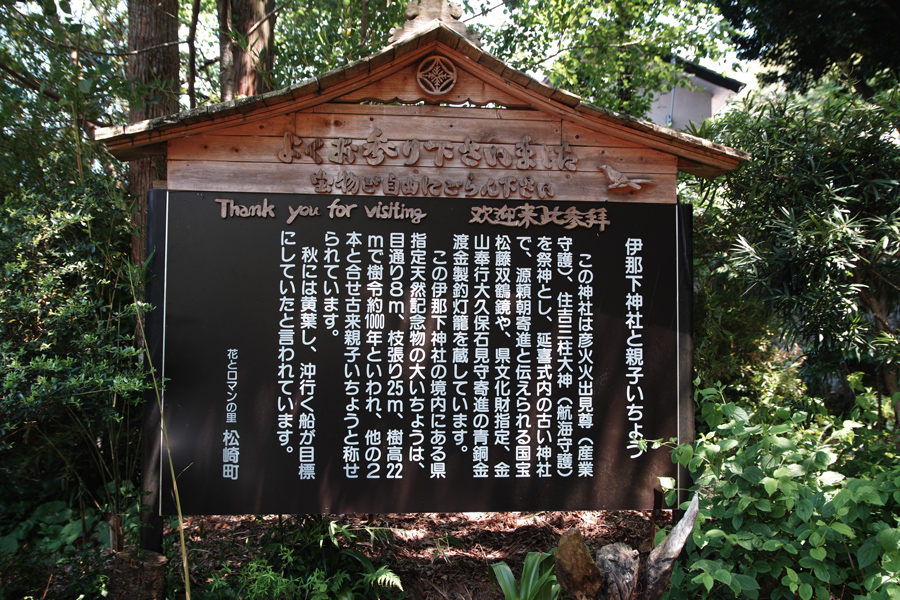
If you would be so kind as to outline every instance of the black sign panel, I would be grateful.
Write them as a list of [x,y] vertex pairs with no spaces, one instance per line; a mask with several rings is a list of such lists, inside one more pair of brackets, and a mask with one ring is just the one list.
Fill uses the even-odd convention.
[[[186,514],[395,512],[629,508],[650,508],[658,476],[676,476],[666,450],[646,450],[642,441],[679,436],[678,211],[674,205],[568,203],[426,198],[397,200],[357,197],[169,192],[165,230],[155,242],[165,260],[150,285],[164,288],[165,300],[161,308],[165,420],[183,509]],[[162,492],[163,513],[175,510],[169,491]]]

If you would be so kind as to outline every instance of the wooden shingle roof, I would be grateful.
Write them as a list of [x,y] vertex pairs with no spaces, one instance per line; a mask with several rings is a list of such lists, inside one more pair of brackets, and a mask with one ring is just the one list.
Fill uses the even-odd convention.
[[[376,54],[282,89],[264,94],[201,107],[160,118],[129,124],[97,129],[94,138],[105,143],[114,156],[126,160],[157,154],[165,154],[167,141],[261,120],[331,102],[356,102],[367,97],[366,90],[431,54],[447,57],[469,76],[483,82],[493,95],[492,105],[541,111],[592,130],[677,156],[679,170],[705,177],[714,177],[738,167],[749,158],[746,153],[693,136],[661,127],[647,121],[618,113],[585,102],[580,97],[565,90],[549,86],[523,72],[513,69],[443,22],[436,19],[418,33],[395,42]],[[396,98],[388,98],[383,87],[371,97],[386,103],[391,101],[410,102],[399,92]],[[451,104],[474,104],[471,97],[450,97],[437,102]]]

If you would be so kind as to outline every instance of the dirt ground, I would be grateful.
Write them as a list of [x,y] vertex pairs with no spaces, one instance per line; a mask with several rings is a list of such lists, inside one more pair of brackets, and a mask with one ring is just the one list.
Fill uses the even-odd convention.
[[[623,542],[645,554],[649,553],[656,530],[671,524],[670,511],[660,511],[656,516],[650,511],[583,512],[490,513],[435,513],[368,515],[343,515],[334,517],[344,525],[385,527],[392,542],[385,548],[371,551],[372,556],[387,560],[388,565],[400,578],[409,600],[461,600],[502,599],[502,593],[489,581],[489,564],[506,561],[518,578],[526,553],[534,551],[547,551],[557,546],[560,535],[572,527],[580,529],[592,554],[607,543]],[[192,556],[192,580],[195,585],[204,583],[211,572],[227,563],[235,572],[240,570],[239,561],[221,555],[219,549],[235,544],[250,546],[265,533],[266,528],[277,526],[278,517],[252,517],[215,516],[188,518],[186,529]],[[178,545],[177,531],[167,531],[166,545]]]

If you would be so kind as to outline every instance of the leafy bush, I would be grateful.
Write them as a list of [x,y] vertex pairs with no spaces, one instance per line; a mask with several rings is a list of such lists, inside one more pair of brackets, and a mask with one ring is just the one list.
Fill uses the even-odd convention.
[[260,543],[261,550],[245,564],[232,568],[226,565],[212,575],[207,585],[192,594],[201,599],[240,599],[305,598],[312,600],[340,600],[394,598],[392,589],[402,591],[402,586],[398,576],[384,565],[376,567],[368,557],[360,551],[362,535],[368,534],[370,543],[383,539],[379,530],[370,528],[358,530],[337,523],[321,516],[300,516],[297,523],[267,531]]
[[[102,549],[109,546],[109,528],[103,512],[91,507],[85,507],[80,511],[75,510],[62,500],[55,500],[38,505],[30,515],[22,519],[10,534],[0,537],[0,569],[3,585],[0,589],[0,599],[26,597],[40,590],[45,598],[64,598],[95,597],[105,594],[107,578],[106,565],[107,556]],[[138,508],[136,503],[129,515],[133,522],[138,521]],[[55,583],[54,593],[49,593],[51,583]]]
[[[729,399],[737,402],[755,404],[773,393],[801,407],[805,400],[798,372],[799,357],[793,347],[781,347],[776,342],[779,334],[777,317],[764,301],[748,292],[751,283],[744,272],[735,268],[729,256],[738,236],[728,206],[716,201],[714,187],[699,188],[696,179],[684,177],[679,188],[679,198],[694,206],[693,233],[694,258],[693,263],[694,298],[693,315],[695,372],[704,387],[714,386],[719,382],[728,382],[723,391]],[[691,132],[702,137],[714,135],[708,121]]]
[[[838,89],[822,87],[806,96],[780,94],[751,96],[698,133],[748,152],[752,157],[742,169],[716,181],[699,183],[693,193],[702,209],[698,217],[700,257],[708,269],[718,273],[716,294],[738,293],[748,321],[758,320],[760,302],[779,318],[777,329],[783,348],[802,350],[802,376],[822,394],[840,391],[840,402],[831,402],[835,410],[852,409],[853,397],[846,380],[847,374],[861,370],[886,399],[900,391],[900,347],[896,317],[900,299],[900,255],[897,251],[900,235],[900,149],[894,125],[900,121],[900,95],[885,94],[863,103]],[[714,355],[753,361],[746,345],[736,344],[733,353]],[[718,298],[712,295],[709,305],[716,307]],[[737,333],[746,329],[738,322]]]
[[132,335],[133,299],[124,275],[130,250],[129,220],[121,193],[98,182],[83,186],[69,185],[52,195],[25,192],[5,198],[0,205],[0,274],[0,311],[5,316],[0,325],[0,355],[2,362],[0,409],[6,435],[3,442],[9,443],[11,433],[26,424],[40,425],[66,419],[70,410],[91,423],[119,417],[117,400],[127,400],[143,386]]
[[[110,540],[102,532],[108,515],[133,513],[137,503],[133,483],[138,455],[137,400],[145,382],[132,331],[137,307],[128,280],[131,234],[128,208],[122,192],[101,176],[77,185],[49,177],[42,191],[21,191],[0,200],[0,352],[0,547],[6,550],[0,557],[0,588],[10,595],[42,594],[49,575],[69,551],[92,552]],[[49,506],[60,520],[49,522],[43,512]]]
[[[754,413],[724,400],[720,389],[699,390],[703,417],[710,430],[694,444],[675,447],[672,459],[688,468],[703,493],[699,521],[687,546],[688,560],[674,571],[669,599],[693,597],[718,598],[794,598],[827,600],[837,598],[898,600],[900,593],[900,470],[892,437],[872,427],[869,413],[860,415],[864,420],[835,423],[821,410],[815,413],[765,406]],[[887,455],[881,463],[858,461],[856,456],[873,450]]]

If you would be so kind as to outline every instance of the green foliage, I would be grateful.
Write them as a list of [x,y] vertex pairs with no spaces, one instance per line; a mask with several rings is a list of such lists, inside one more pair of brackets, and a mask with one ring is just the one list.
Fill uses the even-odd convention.
[[782,81],[793,89],[805,90],[816,81],[831,73],[837,73],[867,97],[875,90],[893,86],[900,73],[900,48],[882,43],[886,39],[891,39],[900,23],[896,5],[878,0],[828,0],[816,2],[785,2],[781,0],[713,0],[735,29],[733,40],[740,51],[740,58],[753,60],[760,59],[765,66],[774,67],[764,78],[767,82]]
[[721,382],[728,382],[723,392],[730,400],[752,407],[777,395],[780,404],[806,410],[809,399],[799,373],[802,357],[796,348],[778,344],[778,320],[769,306],[760,298],[747,292],[750,284],[743,273],[733,268],[731,247],[735,242],[735,231],[729,222],[731,218],[727,210],[708,198],[697,197],[695,186],[681,186],[680,199],[694,204],[694,295],[693,325],[694,331],[694,366],[700,387],[714,387]]
[[[71,506],[70,502],[62,500],[51,500],[32,509],[30,501],[7,507],[4,521],[11,513],[19,515],[14,529],[0,538],[0,599],[22,597],[43,592],[49,576],[56,575],[57,587],[66,598],[95,597],[105,593],[107,556],[101,550],[110,546],[110,531],[107,520],[112,507]],[[125,499],[122,507],[126,530],[135,536],[139,521],[140,508],[137,491],[129,484],[120,492]]]
[[805,357],[801,370],[807,380],[822,386],[856,371],[864,371],[888,399],[897,391],[898,337],[890,321],[900,302],[900,251],[900,148],[892,125],[900,111],[896,97],[880,96],[877,104],[858,103],[838,90],[822,89],[808,97],[785,95],[751,97],[716,121],[712,135],[715,140],[749,152],[752,158],[743,169],[720,182],[704,183],[698,192],[711,206],[701,217],[708,246],[716,249],[715,268],[721,271],[719,281],[735,282],[734,291],[752,294],[748,309],[758,311],[757,300],[779,317],[777,325],[784,349],[796,345]]
[[455,536],[448,534],[435,540],[435,549],[432,554],[431,561],[432,566],[439,557],[449,564],[450,561],[445,552],[447,550],[451,547],[460,545],[460,540]]
[[521,581],[518,585],[509,566],[504,562],[491,565],[492,572],[503,593],[506,600],[555,600],[559,597],[561,588],[557,581],[554,571],[555,549],[547,553],[532,552],[527,554],[523,565]]
[[363,536],[368,536],[370,543],[384,539],[381,531],[372,528],[354,529],[320,516],[298,516],[299,522],[267,532],[262,540],[259,553],[239,568],[222,567],[220,571],[213,573],[208,584],[194,593],[200,599],[231,599],[308,598],[312,600],[338,600],[394,598],[393,589],[402,592],[402,585],[398,576],[384,565],[376,566],[360,549]]
[[[385,47],[392,27],[403,25],[405,3],[394,0],[317,0],[302,2],[279,3],[275,13],[275,52],[272,70],[263,74],[267,82],[274,89],[280,89],[372,54]],[[215,2],[202,1],[197,35],[198,67],[197,93],[201,103],[219,102],[221,98],[218,63],[219,47],[218,23]],[[237,45],[246,49],[250,40],[232,29],[231,35]],[[181,23],[188,23],[190,18],[190,3],[181,3]],[[187,50],[182,47],[182,63],[187,66]]]
[[[894,599],[900,592],[900,469],[893,440],[872,426],[873,413],[860,413],[861,421],[834,421],[821,410],[814,414],[766,405],[753,412],[725,400],[718,388],[697,391],[708,430],[695,444],[679,446],[673,450],[673,460],[688,468],[702,492],[700,517],[686,548],[688,559],[673,573],[670,598],[812,598]],[[885,453],[887,459],[879,464],[864,460],[867,452]]]
[[[778,344],[778,319],[764,299],[747,292],[751,284],[743,271],[734,268],[732,249],[740,232],[728,206],[718,198],[720,181],[712,185],[684,175],[679,183],[679,200],[693,205],[693,292],[694,368],[701,387],[714,387],[721,382],[726,382],[723,392],[730,400],[752,406],[776,394],[782,402],[805,410],[807,400],[804,387],[798,373],[803,358],[797,348]],[[710,120],[698,126],[692,124],[690,133],[708,139],[715,134]]]
[[[124,203],[118,192],[99,183],[87,186],[65,186],[55,197],[27,191],[6,198],[0,205],[0,259],[2,266],[0,294],[0,312],[5,316],[0,326],[0,354],[3,362],[0,394],[0,414],[11,432],[24,423],[46,424],[71,408],[90,421],[109,419],[117,414],[117,399],[143,388],[138,373],[137,350],[132,346],[131,321],[136,313],[121,279],[130,248],[130,231]],[[94,402],[99,395],[108,401]]]
[[[17,192],[0,201],[0,361],[0,536],[2,548],[17,550],[0,563],[3,588],[13,572],[18,582],[34,591],[45,585],[47,573],[78,541],[79,553],[110,544],[108,534],[99,534],[108,514],[131,515],[128,529],[133,535],[137,501],[132,484],[138,453],[135,404],[145,381],[132,335],[136,308],[123,274],[129,266],[130,230],[127,207],[121,192],[102,179],[92,178],[82,186],[51,180],[43,190]],[[49,523],[35,507],[42,503],[42,508],[59,507],[60,520]]]
[[111,124],[124,121],[127,102],[137,91],[124,75],[127,17],[120,4],[99,0],[73,8],[68,1],[42,3],[3,2],[0,8],[0,117],[0,198],[15,193],[21,188],[46,191],[58,181],[78,181],[87,174],[115,168],[106,152],[88,141],[89,132],[100,123]]
[[276,55],[273,78],[276,88],[286,86],[372,54],[385,47],[392,27],[401,26],[404,21],[403,13],[406,3],[393,0],[374,0],[366,2],[341,0],[318,0],[289,5],[279,16],[276,28],[276,43],[278,47]]
[[[59,446],[45,445],[42,450],[50,455],[52,464],[19,464],[34,476],[47,467],[55,469],[73,443],[85,436],[91,445],[127,416],[144,383],[137,351],[133,343],[133,322],[136,308],[123,278],[130,250],[129,220],[121,193],[99,180],[82,186],[64,184],[54,195],[26,191],[6,197],[0,205],[0,312],[4,317],[0,325],[0,413],[5,451],[14,451],[14,444],[29,446],[30,434],[58,435]],[[47,460],[31,448],[21,460]],[[13,461],[6,460],[4,471],[8,475]],[[111,461],[125,458],[111,451]]]
[[661,92],[671,90],[674,85],[684,85],[682,66],[675,59],[676,55],[692,60],[720,55],[726,34],[714,9],[704,2],[688,2],[680,0],[623,0],[586,2],[518,0],[504,4],[510,24],[485,33],[485,40],[498,57],[522,69],[547,73],[552,84],[575,92],[602,107],[643,117],[652,107],[652,100]]

